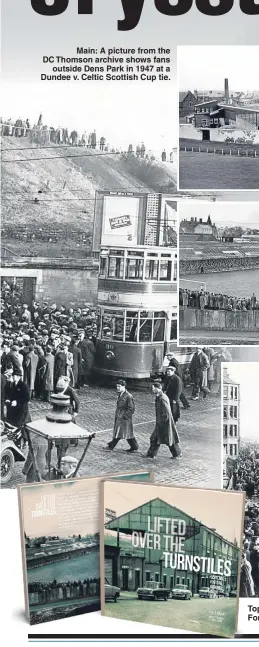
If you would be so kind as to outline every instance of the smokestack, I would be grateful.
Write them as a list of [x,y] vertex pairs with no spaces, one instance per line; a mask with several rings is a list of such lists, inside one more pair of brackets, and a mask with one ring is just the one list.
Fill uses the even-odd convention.
[[228,104],[229,102],[229,82],[227,78],[226,77],[224,81],[225,93],[225,99]]

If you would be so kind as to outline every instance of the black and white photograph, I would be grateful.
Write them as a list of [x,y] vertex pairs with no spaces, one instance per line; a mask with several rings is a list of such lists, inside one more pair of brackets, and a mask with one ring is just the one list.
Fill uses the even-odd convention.
[[223,428],[223,472],[224,488],[228,490],[246,491],[246,498],[240,588],[240,597],[245,598],[259,597],[259,461],[258,410],[257,402],[258,398],[259,362],[242,361],[244,362],[222,363],[223,377],[223,398],[222,402],[223,410],[222,420]]
[[183,202],[178,205],[179,213],[179,339],[180,345],[199,344],[258,345],[259,341],[259,211],[257,203],[235,203],[193,202]]
[[[201,371],[193,348],[177,348],[177,203],[168,195],[103,190],[96,193],[92,209],[91,253],[87,255],[82,241],[76,243],[77,255],[73,255],[73,246],[68,235],[65,257],[48,256],[52,243],[49,239],[42,242],[42,257],[5,255],[2,267],[2,357],[2,487],[11,488],[20,483],[49,479],[112,473],[124,469],[153,469],[157,480],[198,486],[221,487],[220,396],[220,362],[232,357],[222,349],[217,349],[217,364],[209,376],[210,394],[199,391]],[[204,377],[210,363],[209,358],[202,370]]]
[[179,134],[179,174],[178,189],[183,190],[258,190],[259,186],[259,91],[258,68],[259,46],[241,46],[187,46],[178,48]]
[[[152,85],[138,84],[137,99],[133,97],[131,83],[122,92],[119,84],[92,84],[90,94],[82,83],[73,85],[73,92],[69,91],[66,84],[59,83],[45,84],[15,83],[3,83],[3,100],[1,104],[2,161],[3,177],[2,198],[5,212],[14,203],[22,216],[28,211],[27,225],[36,213],[34,203],[41,190],[52,202],[46,206],[46,210],[40,209],[45,220],[56,220],[55,216],[59,211],[61,197],[69,202],[63,204],[67,218],[77,214],[77,220],[94,196],[96,190],[108,189],[162,192],[172,193],[176,189],[177,152],[177,135],[172,117],[173,94],[171,88],[165,85],[154,95]],[[163,113],[163,120],[158,118]],[[45,214],[49,207],[49,215]]]

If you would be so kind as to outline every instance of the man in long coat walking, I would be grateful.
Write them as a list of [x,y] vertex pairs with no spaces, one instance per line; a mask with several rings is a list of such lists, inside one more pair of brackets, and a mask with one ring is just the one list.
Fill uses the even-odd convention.
[[156,423],[155,428],[150,438],[150,446],[147,453],[147,458],[154,458],[157,454],[161,444],[168,446],[173,458],[179,458],[181,455],[180,441],[173,418],[168,396],[162,391],[162,383],[158,380],[153,382],[152,388],[155,398]]
[[117,407],[116,407],[114,427],[113,435],[113,439],[110,441],[105,449],[112,451],[121,439],[126,439],[130,447],[126,452],[132,453],[138,449],[138,445],[134,434],[132,418],[135,410],[135,404],[132,396],[126,389],[126,382],[123,380],[118,380],[116,386],[118,394]]
[[189,370],[190,374],[193,384],[193,389],[192,400],[198,400],[199,398],[200,391],[203,391],[204,397],[209,393],[209,389],[205,385],[205,378],[207,373],[207,369],[211,366],[209,360],[207,356],[199,346],[193,355],[190,365]]
[[164,392],[168,397],[170,404],[171,410],[175,424],[179,420],[180,416],[180,397],[182,388],[182,384],[180,378],[176,374],[176,369],[172,366],[168,366],[166,370],[166,379],[164,388]]

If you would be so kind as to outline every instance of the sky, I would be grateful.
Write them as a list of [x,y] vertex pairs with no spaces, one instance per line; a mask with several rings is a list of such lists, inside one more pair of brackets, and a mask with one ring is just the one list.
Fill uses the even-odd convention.
[[241,439],[249,439],[258,440],[259,444],[259,406],[258,395],[259,373],[259,362],[236,362],[238,363],[224,364],[228,371],[229,377],[238,384],[240,384],[240,429]]
[[43,113],[43,124],[56,127],[66,127],[70,130],[76,129],[81,133],[86,131],[87,135],[95,129],[98,137],[105,136],[108,143],[117,147],[127,147],[131,143],[135,146],[144,142],[147,150],[161,152],[165,147],[168,152],[177,145],[177,102],[176,91],[172,83],[159,82],[154,90],[153,83],[127,82],[120,83],[112,82],[91,82],[91,86],[84,83],[73,84],[42,81],[37,83],[2,82],[1,115],[3,119],[29,118],[31,124],[37,123],[40,113]]
[[243,496],[239,499],[234,497],[226,497],[227,491],[199,489],[184,487],[175,487],[159,485],[142,484],[133,482],[129,483],[122,482],[118,483],[110,481],[105,483],[104,490],[104,507],[112,509],[119,516],[158,497],[170,505],[175,506],[210,528],[214,528],[220,535],[232,542],[236,538],[238,543],[240,543],[241,526],[243,506]]
[[255,90],[259,91],[259,80],[258,69],[259,47],[253,46],[201,46],[193,47],[187,46],[178,48],[178,66],[179,90],[220,90],[224,91],[224,79],[229,78],[229,91],[240,91],[247,92]]
[[259,228],[259,207],[258,203],[228,203],[226,204],[222,203],[202,202],[200,203],[187,201],[189,202],[185,204],[180,202],[179,207],[180,221],[184,218],[190,220],[191,217],[206,220],[210,214],[212,222],[226,226],[233,223],[239,225],[249,227]]

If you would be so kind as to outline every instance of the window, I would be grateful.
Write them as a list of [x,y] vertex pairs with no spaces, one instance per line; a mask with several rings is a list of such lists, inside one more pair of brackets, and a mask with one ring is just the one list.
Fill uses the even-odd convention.
[[163,281],[171,281],[172,273],[172,261],[167,259],[168,260],[164,259],[161,258],[160,265],[160,280]]
[[107,311],[109,310],[103,312],[102,319],[102,338],[108,340],[112,340],[123,341],[124,323],[124,310],[112,311]]
[[230,437],[233,437],[233,425],[230,425],[229,429],[229,433]]
[[150,571],[146,571],[145,574],[146,578],[146,582],[150,581],[150,573],[151,575]]
[[233,399],[234,394],[234,390],[232,386],[230,389],[230,398]]
[[207,120],[202,120],[202,127],[206,127],[208,124]]
[[172,590],[174,587],[174,578],[172,575],[170,578],[170,589]]
[[110,278],[114,278],[123,279],[124,271],[124,258],[116,256],[110,255],[109,259],[108,276]]
[[237,437],[237,425],[233,425],[233,436],[236,437]]
[[157,571],[155,574],[155,582],[159,582],[160,579],[159,574]]
[[223,428],[223,434],[224,438],[227,438],[227,425],[224,425]]
[[228,408],[227,405],[224,405],[223,411],[223,415],[224,419],[227,419],[227,412]]
[[126,268],[126,279],[134,279],[139,280],[143,279],[143,273],[144,259],[142,258],[129,258],[127,259]]
[[100,277],[102,276],[106,276],[107,272],[108,260],[108,258],[104,256],[101,256],[100,261],[100,268],[99,273]]
[[140,311],[140,318],[139,337],[139,341],[142,342],[151,342],[152,340],[152,335],[153,317],[153,313],[151,312],[142,311],[141,313]]
[[163,585],[166,589],[167,583],[167,575],[163,575]]
[[237,418],[237,408],[235,405],[234,410],[234,418]]
[[156,312],[155,311],[154,316],[153,341],[155,342],[159,342],[164,341],[165,333],[165,313],[163,312]]
[[231,443],[229,446],[229,450],[230,456],[233,456],[233,446]]
[[229,414],[230,418],[233,418],[233,414],[234,410],[233,406],[230,406]]
[[239,388],[235,387],[235,397],[236,401],[238,397],[238,389]]
[[138,312],[134,311],[127,311],[126,314],[126,320],[125,337],[125,341],[130,342],[135,342],[137,341],[138,329]]
[[176,585],[180,584],[180,578],[178,575],[176,578]]
[[185,579],[186,578],[182,577],[181,582],[184,586],[185,583]]
[[158,280],[159,263],[158,259],[155,259],[147,258],[146,262],[145,273],[145,279],[148,280]]
[[226,456],[227,454],[227,444],[224,444],[223,446],[224,448],[224,452]]
[[225,400],[228,396],[228,387],[225,385],[224,384],[223,391],[223,396]]
[[177,338],[177,319],[175,318],[173,318],[171,322],[170,340],[173,341],[175,341]]

